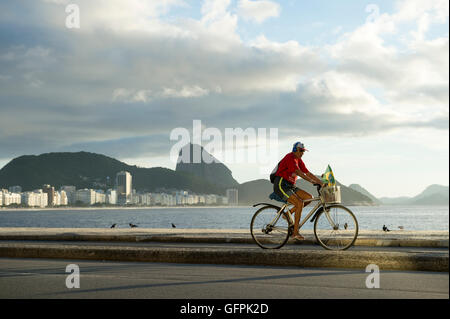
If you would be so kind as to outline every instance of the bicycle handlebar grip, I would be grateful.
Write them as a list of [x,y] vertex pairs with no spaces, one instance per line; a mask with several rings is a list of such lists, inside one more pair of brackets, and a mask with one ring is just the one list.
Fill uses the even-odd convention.
[[320,194],[321,185],[319,184],[314,184],[312,185],[316,186],[318,194],[319,193]]

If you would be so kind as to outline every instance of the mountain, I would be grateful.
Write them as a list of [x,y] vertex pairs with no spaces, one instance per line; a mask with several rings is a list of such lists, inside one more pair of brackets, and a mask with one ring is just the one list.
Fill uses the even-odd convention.
[[240,184],[237,188],[238,190],[238,197],[239,205],[252,205],[258,203],[264,202],[268,203],[273,202],[268,198],[269,194],[273,192],[273,184],[269,180],[261,179],[251,181]]
[[380,198],[380,200],[383,204],[390,205],[449,205],[449,187],[447,186],[438,185],[434,184],[429,186],[422,192],[418,195],[412,198],[408,197],[386,198]]
[[200,145],[189,143],[180,150],[175,172],[186,172],[204,179],[210,183],[221,187],[228,188],[236,187],[240,184],[233,178],[231,170],[201,147]]
[[438,185],[434,184],[429,186],[421,193],[413,198],[411,199],[414,201],[422,200],[431,197],[429,196],[439,195],[447,198],[448,201],[449,193],[449,187],[447,186]]
[[392,198],[386,197],[382,197],[378,199],[381,201],[382,205],[408,205],[408,201],[412,198],[408,197],[398,197]]
[[370,198],[373,202],[373,203],[377,205],[381,205],[382,204],[380,200],[378,199],[368,191],[364,188],[358,184],[352,184],[348,186],[348,187]]
[[448,194],[444,194],[436,193],[435,194],[427,195],[427,196],[420,199],[411,200],[410,204],[413,205],[443,205],[441,206],[449,205],[449,198]]
[[[340,186],[341,194],[342,204],[355,206],[359,205],[364,206],[370,205],[374,205],[374,203],[369,197],[342,184],[338,181],[336,181],[336,185]],[[298,179],[296,184],[299,188],[303,189],[308,192],[314,196],[317,196],[317,191],[315,187],[310,183],[302,179]]]
[[[240,205],[250,205],[261,202],[272,203],[278,203],[268,198],[269,194],[273,192],[273,184],[268,180],[260,179],[258,180],[252,181],[241,184],[238,187],[238,196]],[[341,188],[342,203],[345,205],[374,205],[374,202],[368,197],[338,182],[337,183]],[[296,186],[306,191],[315,197],[317,196],[317,189],[310,183],[302,179],[296,182]]]
[[112,158],[99,154],[83,152],[75,153],[49,153],[38,155],[28,155],[15,158],[0,170],[0,188],[6,188],[13,185],[21,185],[24,192],[40,188],[45,184],[49,184],[58,188],[64,185],[74,185],[77,189],[84,188],[105,189],[114,187],[116,174],[120,171],[127,171],[131,173],[133,186],[136,190],[149,191],[176,189],[187,189],[199,193],[212,193],[224,195],[225,191],[224,187],[213,184],[203,178],[193,175],[188,172],[179,172],[160,167],[150,168],[142,168],[135,166],[131,166]]

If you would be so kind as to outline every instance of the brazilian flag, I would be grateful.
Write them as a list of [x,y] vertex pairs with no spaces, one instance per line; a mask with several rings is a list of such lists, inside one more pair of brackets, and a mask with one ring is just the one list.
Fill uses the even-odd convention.
[[324,174],[322,174],[322,182],[328,185],[329,186],[336,186],[336,182],[334,176],[334,175],[330,166],[329,164]]

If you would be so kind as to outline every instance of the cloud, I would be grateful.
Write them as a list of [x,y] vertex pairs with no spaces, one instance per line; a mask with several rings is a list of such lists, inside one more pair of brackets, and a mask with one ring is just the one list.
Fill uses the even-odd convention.
[[[82,29],[70,31],[64,27],[64,13],[59,2],[28,2],[27,19],[21,20],[23,6],[2,3],[0,20],[9,22],[0,28],[0,84],[0,146],[3,158],[47,151],[88,149],[113,155],[152,155],[165,151],[162,145],[169,142],[170,131],[177,127],[191,128],[193,119],[201,119],[204,125],[221,129],[237,127],[278,127],[281,139],[297,136],[365,136],[408,127],[448,130],[448,37],[428,37],[428,24],[446,20],[437,4],[424,11],[409,9],[408,2],[402,2],[395,14],[383,14],[377,19],[346,33],[340,32],[337,41],[324,47],[305,46],[295,40],[277,41],[263,34],[244,42],[239,35],[240,6],[247,4],[264,8],[263,1],[240,1],[236,10],[230,0],[203,1],[200,19],[187,18],[174,21],[165,18],[172,8],[187,6],[183,1],[131,1],[125,5],[120,1],[79,1]],[[264,14],[255,9],[253,17],[274,17],[274,10]],[[411,24],[423,36],[416,36],[404,25]],[[387,40],[394,35],[404,40],[400,44]],[[430,20],[419,19],[428,13]],[[427,7],[424,2],[413,2]]]
[[296,41],[288,41],[283,43],[269,40],[263,35],[261,35],[251,42],[250,45],[255,48],[269,52],[272,52],[294,57],[299,57],[306,53],[311,52],[311,48],[303,47]]
[[239,15],[245,20],[253,21],[260,24],[269,18],[273,17],[277,17],[280,15],[281,9],[280,5],[273,1],[268,1],[264,0],[260,1],[240,0],[237,7]]
[[136,102],[149,102],[153,99],[170,98],[191,98],[200,97],[208,94],[209,91],[198,86],[194,85],[195,86],[184,86],[178,89],[165,87],[160,91],[154,92],[151,90],[142,90],[132,89],[118,88],[113,91],[113,95],[112,100],[115,102],[127,102],[131,103]]
[[[374,21],[368,22],[356,29],[343,35],[335,44],[328,46],[328,52],[331,58],[337,62],[337,71],[347,77],[348,83],[352,83],[364,89],[368,94],[371,87],[382,93],[382,97],[376,96],[379,101],[384,100],[375,108],[400,119],[418,122],[422,119],[431,120],[437,117],[448,117],[448,69],[449,65],[448,52],[448,36],[428,39],[425,36],[431,21],[443,23],[448,19],[448,13],[443,13],[441,9],[449,4],[445,1],[416,1],[399,1],[398,11],[393,14],[383,14]],[[386,38],[393,35],[403,39],[402,45],[387,43]],[[416,26],[418,31],[404,31],[404,26],[411,23]],[[351,91],[356,93],[361,91],[355,87]]]
[[[157,33],[163,31],[173,36],[183,34],[182,30],[164,22],[159,17],[166,15],[173,7],[187,7],[187,4],[182,0],[129,0],[125,2],[120,0],[98,0],[94,1],[84,0],[79,0],[75,2],[79,9],[81,24],[80,32],[90,32],[87,30],[92,30],[100,28],[117,32],[133,32],[138,31],[152,33]],[[61,7],[72,2],[65,0],[43,0],[40,4],[36,4],[37,9],[39,10],[43,18],[47,17],[50,18],[47,23],[51,24],[55,27],[64,27],[65,16],[61,14]]]
[[98,153],[117,158],[128,158],[132,153],[132,157],[147,157],[158,156],[162,154],[169,154],[171,145],[168,144],[168,140],[166,134],[153,134],[155,135],[129,137],[112,139],[107,139],[100,141],[96,141],[80,143],[76,143],[65,146],[60,149],[62,151],[76,151],[78,150]]

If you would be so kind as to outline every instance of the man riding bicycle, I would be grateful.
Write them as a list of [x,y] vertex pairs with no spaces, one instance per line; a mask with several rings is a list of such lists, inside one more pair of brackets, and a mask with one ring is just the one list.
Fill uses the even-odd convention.
[[293,146],[292,152],[287,154],[280,162],[275,174],[274,185],[274,192],[283,199],[294,205],[295,214],[294,229],[292,236],[295,239],[300,240],[304,240],[303,236],[299,234],[299,223],[303,207],[308,205],[310,202],[304,203],[305,200],[312,199],[313,196],[295,186],[295,183],[298,177],[302,178],[313,184],[318,184],[323,187],[324,183],[314,175],[308,171],[302,159],[304,152],[307,151],[303,143],[297,141]]

